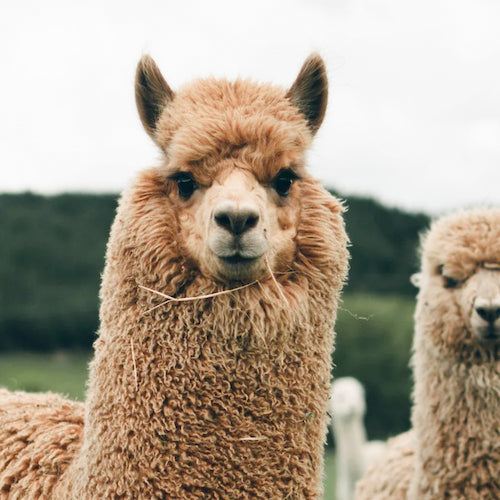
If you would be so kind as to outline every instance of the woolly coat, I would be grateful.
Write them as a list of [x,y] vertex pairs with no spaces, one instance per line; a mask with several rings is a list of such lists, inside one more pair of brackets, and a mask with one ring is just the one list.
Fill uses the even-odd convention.
[[82,436],[84,408],[82,404],[68,401],[55,394],[29,394],[22,392],[10,392],[0,388],[0,499],[19,500],[37,499],[48,500],[51,496],[54,486],[64,473],[80,446]]
[[[185,246],[182,226],[187,223],[174,192],[164,183],[169,161],[185,162],[186,154],[198,154],[197,175],[210,178],[223,154],[245,165],[257,175],[265,174],[274,162],[292,158],[301,163],[312,136],[305,119],[285,96],[283,89],[249,82],[199,81],[178,94],[172,106],[159,121],[157,143],[168,150],[165,165],[143,172],[122,196],[110,236],[101,288],[100,330],[91,364],[82,441],[68,469],[60,468],[61,477],[50,497],[59,500],[175,498],[232,499],[307,499],[322,497],[322,457],[327,427],[327,409],[336,305],[347,271],[347,239],[342,218],[343,206],[305,172],[293,187],[298,206],[293,252],[285,270],[276,274],[277,283],[268,276],[241,290],[211,298],[158,305],[166,299],[140,287],[144,286],[174,297],[192,297],[231,288],[238,284],[222,282],[201,271]],[[22,486],[24,479],[18,477],[11,480],[12,491],[25,492],[23,498],[36,498]],[[54,483],[52,475],[43,489],[49,491]]]
[[472,331],[468,315],[471,310],[476,287],[475,280],[485,263],[500,264],[500,209],[476,209],[442,218],[433,225],[423,243],[423,257],[420,290],[417,300],[413,363],[415,383],[412,417],[413,430],[403,438],[394,440],[390,454],[386,455],[385,463],[371,469],[358,485],[356,498],[376,500],[406,498],[413,500],[446,498],[474,500],[500,499],[500,343],[480,343]]
[[357,484],[354,496],[355,500],[361,499],[380,500],[406,500],[409,485],[413,475],[415,459],[415,436],[414,431],[409,431],[388,440],[386,448],[375,465],[368,469],[368,470]]

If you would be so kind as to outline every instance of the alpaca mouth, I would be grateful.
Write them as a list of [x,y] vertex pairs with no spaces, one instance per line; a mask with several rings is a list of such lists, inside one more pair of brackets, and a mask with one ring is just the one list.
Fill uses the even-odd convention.
[[260,258],[258,257],[246,257],[238,253],[235,254],[227,257],[220,257],[221,260],[225,263],[231,265],[245,265],[250,264],[258,260]]
[[500,340],[500,332],[496,331],[489,331],[484,335],[482,336],[482,340],[489,341],[496,341]]
[[481,341],[490,342],[496,342],[500,341],[500,328],[492,325],[485,327],[476,329],[478,330],[479,337]]
[[261,272],[262,265],[260,264],[262,261],[262,255],[256,256],[247,256],[241,253],[237,252],[227,256],[218,256],[218,275],[224,279],[243,281],[255,279]]
[[227,235],[227,231],[223,232],[212,232],[208,244],[209,248],[218,261],[218,265],[226,269],[239,269],[243,270],[247,267],[254,267],[255,263],[259,262],[266,253],[269,248],[269,244],[263,232],[257,232],[253,230],[242,235]]

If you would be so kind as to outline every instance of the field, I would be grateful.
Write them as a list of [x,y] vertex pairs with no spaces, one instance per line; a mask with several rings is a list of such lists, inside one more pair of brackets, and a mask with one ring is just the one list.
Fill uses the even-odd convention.
[[62,394],[71,399],[84,400],[85,386],[87,375],[87,364],[91,353],[68,353],[62,351],[50,354],[30,353],[26,352],[18,353],[6,353],[0,355],[0,387],[5,387],[11,390],[21,390],[32,392],[50,391]]
[[[52,354],[20,353],[0,354],[0,386],[13,390],[23,390],[33,392],[50,391],[60,393],[72,399],[83,400],[85,392],[85,385],[87,377],[87,365],[91,353],[74,353],[58,352]],[[325,457],[325,470],[327,474],[325,482],[325,500],[334,500],[334,453],[328,450]]]

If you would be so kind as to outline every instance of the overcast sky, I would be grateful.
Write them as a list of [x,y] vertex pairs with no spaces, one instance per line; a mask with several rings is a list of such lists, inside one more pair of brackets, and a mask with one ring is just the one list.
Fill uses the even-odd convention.
[[197,76],[248,77],[290,86],[310,51],[318,51],[326,60],[331,88],[328,113],[310,154],[311,173],[342,193],[368,195],[398,207],[435,213],[482,203],[500,204],[500,2],[496,0],[291,0],[252,0],[244,3],[233,0],[145,0],[134,2],[124,0],[46,1],[22,0],[0,4],[0,191],[32,191],[46,193],[65,191],[120,191],[137,171],[158,162],[158,152],[138,121],[133,92],[135,66],[142,53],[152,54],[173,89]]

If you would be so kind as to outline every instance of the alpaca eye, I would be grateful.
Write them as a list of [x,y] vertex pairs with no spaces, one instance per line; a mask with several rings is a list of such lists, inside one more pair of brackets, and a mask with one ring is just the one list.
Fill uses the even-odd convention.
[[460,282],[457,280],[443,275],[444,287],[447,288],[457,288]]
[[444,288],[451,289],[456,288],[462,283],[458,280],[445,275],[444,276],[443,269],[443,265],[438,266],[438,273],[442,276],[443,280],[443,284]]
[[198,187],[191,173],[185,172],[179,172],[170,178],[175,180],[177,184],[180,197],[186,200],[189,199],[197,188]]
[[298,177],[291,169],[282,169],[277,175],[272,182],[272,186],[275,190],[281,197],[285,197],[289,194],[291,187],[293,183]]

